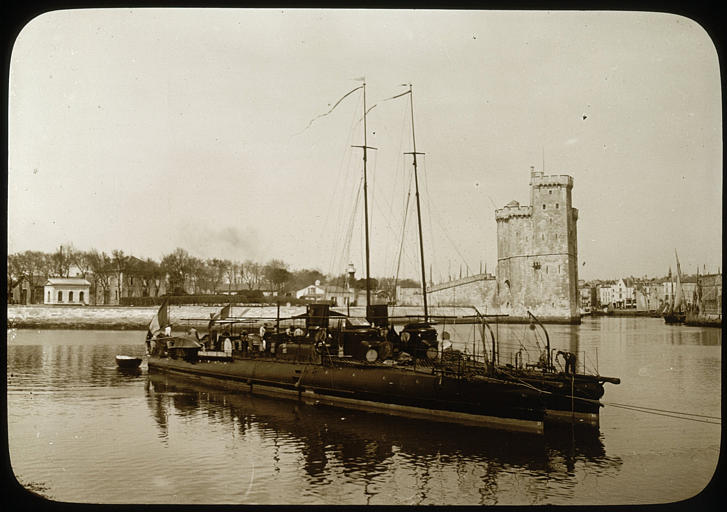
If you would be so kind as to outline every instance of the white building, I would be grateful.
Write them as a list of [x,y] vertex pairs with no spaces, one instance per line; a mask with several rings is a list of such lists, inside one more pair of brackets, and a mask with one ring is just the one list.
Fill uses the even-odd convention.
[[619,279],[616,283],[609,285],[603,285],[598,288],[599,300],[601,306],[612,306],[619,309],[630,308],[634,308],[636,304],[634,293],[633,279],[628,278],[626,279]]
[[296,292],[296,298],[301,299],[306,299],[313,300],[317,301],[325,299],[325,289],[320,286],[320,281],[317,281],[313,284],[297,291]]
[[44,285],[44,304],[67,304],[86,305],[89,303],[90,289],[90,282],[83,278],[49,278]]

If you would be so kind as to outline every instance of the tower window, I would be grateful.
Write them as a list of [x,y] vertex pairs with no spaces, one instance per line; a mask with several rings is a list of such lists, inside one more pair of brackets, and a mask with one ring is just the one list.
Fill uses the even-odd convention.
[[546,205],[544,203],[542,206],[543,211],[544,210],[546,209]]
[[556,210],[557,209],[559,208],[559,204],[557,202],[555,205]]
[[552,195],[552,190],[549,190],[549,195]]

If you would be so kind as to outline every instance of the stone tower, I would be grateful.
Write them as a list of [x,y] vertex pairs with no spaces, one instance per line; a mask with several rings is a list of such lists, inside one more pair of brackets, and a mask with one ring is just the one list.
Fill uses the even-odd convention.
[[531,167],[530,191],[530,206],[522,206],[516,201],[509,202],[504,208],[495,211],[497,226],[498,248],[497,281],[497,300],[500,311],[516,318],[526,319],[528,310],[543,320],[573,323],[580,323],[578,294],[577,235],[576,227],[578,210],[572,207],[571,195],[573,184],[572,177],[565,175],[545,175]]

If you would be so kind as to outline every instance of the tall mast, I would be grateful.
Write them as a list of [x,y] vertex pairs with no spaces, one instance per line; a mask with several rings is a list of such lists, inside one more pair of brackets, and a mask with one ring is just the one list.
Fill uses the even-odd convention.
[[412,84],[409,84],[409,89],[412,131],[413,151],[405,154],[412,154],[413,158],[415,185],[415,193],[417,209],[418,225],[420,251],[421,273],[424,311],[424,321],[428,322],[428,308],[427,303],[426,280],[424,257],[421,214],[419,194],[417,168],[417,154],[423,154],[416,151],[415,130],[413,108],[413,99]]
[[378,149],[376,148],[367,146],[366,101],[366,84],[364,80],[363,85],[363,120],[364,142],[363,146],[351,146],[358,147],[363,149],[363,167],[364,189],[364,204],[365,226],[365,248],[366,270],[366,303],[367,307],[371,304],[370,295],[370,264],[368,211],[367,190],[367,149]]

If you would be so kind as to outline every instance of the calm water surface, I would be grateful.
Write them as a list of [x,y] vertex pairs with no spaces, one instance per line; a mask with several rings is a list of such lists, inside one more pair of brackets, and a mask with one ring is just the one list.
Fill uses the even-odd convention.
[[[115,367],[115,354],[143,355],[143,332],[28,330],[9,330],[8,335],[8,405],[9,447],[13,472],[23,485],[55,500],[88,503],[403,504],[623,504],[671,502],[686,499],[700,492],[713,476],[719,454],[720,425],[637,412],[608,404],[602,411],[600,431],[549,428],[543,437],[399,418],[242,394],[148,372],[144,362],[138,374],[123,373]],[[587,368],[597,366],[602,375],[621,377],[621,385],[606,385],[605,403],[626,404],[719,417],[721,406],[721,329],[667,326],[660,319],[593,318],[578,326],[548,326],[552,346],[588,352]],[[499,335],[514,344],[531,334],[522,326],[499,326]],[[472,327],[458,326],[455,333],[466,338]],[[507,360],[510,347],[503,343],[502,358]]]

